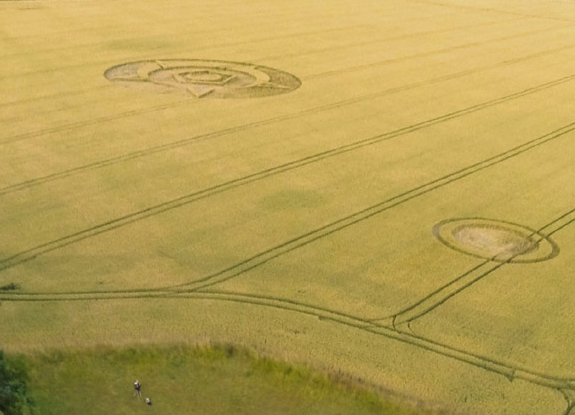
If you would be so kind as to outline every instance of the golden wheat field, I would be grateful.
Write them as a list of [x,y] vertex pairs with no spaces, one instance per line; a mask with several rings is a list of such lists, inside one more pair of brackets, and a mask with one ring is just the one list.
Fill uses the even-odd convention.
[[467,415],[566,415],[575,413],[575,299],[575,0],[337,0],[327,1],[195,0],[41,0],[0,2],[0,349],[16,353],[140,344],[194,344],[212,340],[237,343],[283,359],[347,373],[434,408]]

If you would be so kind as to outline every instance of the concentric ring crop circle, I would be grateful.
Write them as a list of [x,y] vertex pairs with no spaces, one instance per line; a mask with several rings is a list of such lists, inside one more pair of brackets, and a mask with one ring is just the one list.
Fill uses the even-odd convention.
[[301,81],[296,77],[286,72],[260,65],[236,62],[188,59],[158,59],[123,63],[107,69],[104,73],[105,78],[114,83],[131,88],[156,93],[185,95],[200,99],[207,98],[258,98],[288,93],[293,91],[301,86]]
[[520,263],[528,263],[544,261],[553,258],[559,254],[559,246],[550,238],[537,231],[524,226],[505,221],[480,218],[460,218],[441,221],[433,227],[432,233],[440,242],[452,249],[465,254],[497,262]]

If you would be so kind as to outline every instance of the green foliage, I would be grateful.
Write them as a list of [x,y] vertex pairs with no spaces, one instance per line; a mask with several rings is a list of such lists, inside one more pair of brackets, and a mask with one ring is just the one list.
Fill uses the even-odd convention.
[[26,368],[21,360],[7,360],[2,350],[0,350],[0,415],[33,415],[37,413],[34,408],[32,400],[28,397],[28,391],[26,383],[28,379]]
[[75,415],[79,413],[86,415],[141,415],[144,403],[134,395],[132,384],[138,378],[142,385],[142,397],[150,397],[154,403],[145,409],[150,415],[172,413],[181,415],[196,414],[195,408],[201,406],[203,415],[223,415],[231,413],[238,415],[264,414],[269,415],[339,415],[415,415],[411,408],[400,408],[354,381],[314,370],[308,366],[279,361],[260,355],[253,350],[227,343],[212,343],[199,346],[136,346],[122,349],[100,348],[93,350],[55,351],[25,358],[32,369],[30,383],[31,391],[42,415]]

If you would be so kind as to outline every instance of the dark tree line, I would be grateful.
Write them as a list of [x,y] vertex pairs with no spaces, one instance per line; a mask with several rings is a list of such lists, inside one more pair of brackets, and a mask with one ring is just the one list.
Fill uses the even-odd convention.
[[12,361],[6,360],[3,351],[0,349],[0,415],[35,415],[37,414],[32,401],[28,395],[28,391],[26,383],[28,376],[25,368],[22,362],[16,360]]

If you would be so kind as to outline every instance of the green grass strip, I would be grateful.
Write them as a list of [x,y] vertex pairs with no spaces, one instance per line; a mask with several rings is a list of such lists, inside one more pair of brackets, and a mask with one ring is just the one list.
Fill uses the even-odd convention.
[[[38,412],[44,415],[102,415],[163,414],[183,415],[190,414],[217,415],[231,414],[300,415],[334,415],[338,414],[353,415],[420,415],[424,413],[414,407],[384,399],[381,393],[350,377],[321,373],[303,365],[294,365],[260,356],[249,350],[228,345],[211,345],[199,347],[184,346],[156,347],[151,346],[121,349],[104,349],[76,351],[57,351],[29,356],[12,356],[26,364],[29,380],[29,391]],[[137,379],[141,384],[141,397],[136,396],[133,385]],[[145,403],[146,396],[151,399],[151,406]]]

